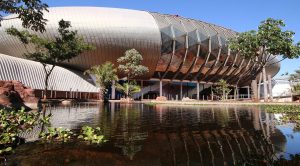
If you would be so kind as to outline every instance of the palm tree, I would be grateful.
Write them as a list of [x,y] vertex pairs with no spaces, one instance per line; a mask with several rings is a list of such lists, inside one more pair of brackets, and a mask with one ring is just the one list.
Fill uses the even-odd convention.
[[132,97],[133,94],[141,91],[141,90],[140,86],[136,85],[136,82],[134,81],[130,81],[132,82],[127,82],[122,85],[121,84],[117,84],[116,87],[117,90],[122,93],[125,94],[126,98],[131,97]]
[[99,92],[105,103],[107,103],[109,98],[108,97],[108,90],[112,84],[113,81],[117,81],[118,79],[117,73],[117,69],[114,68],[114,64],[112,64],[112,63],[108,61],[101,65],[98,65],[91,67],[91,69],[85,71],[85,75],[87,73],[95,76],[96,80],[96,84],[99,86],[100,90]]

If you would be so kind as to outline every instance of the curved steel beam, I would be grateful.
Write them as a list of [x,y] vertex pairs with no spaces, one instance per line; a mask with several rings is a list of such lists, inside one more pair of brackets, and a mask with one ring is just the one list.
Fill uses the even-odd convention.
[[218,63],[220,58],[222,46],[221,45],[220,36],[218,31],[213,28],[213,27],[209,25],[209,27],[213,29],[217,34],[216,33],[218,40],[218,44],[219,44],[218,46],[219,48],[217,57],[214,63],[210,68],[198,81],[202,81],[209,76],[209,74],[213,71],[215,67]]
[[195,65],[199,57],[200,51],[200,46],[201,48],[200,44],[198,44],[197,49],[197,53],[196,57],[195,57],[193,62],[187,73],[185,75],[181,80],[185,80],[194,68]]
[[181,23],[183,28],[186,34],[185,39],[185,47],[186,51],[185,49],[185,54],[180,65],[177,70],[175,74],[172,78],[171,80],[175,79],[177,77],[181,70],[184,64],[185,63],[189,48],[189,44],[188,39],[189,39],[188,37],[188,33],[186,29],[186,28],[182,22]]

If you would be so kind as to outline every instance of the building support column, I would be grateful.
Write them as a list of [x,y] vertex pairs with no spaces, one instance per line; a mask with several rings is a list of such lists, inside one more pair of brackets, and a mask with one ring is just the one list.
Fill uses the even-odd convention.
[[247,98],[250,99],[250,86],[247,86]]
[[259,102],[261,98],[260,99],[261,94],[260,96],[261,92],[261,88],[262,76],[262,72],[261,72],[259,77],[259,81],[257,87],[257,98]]
[[213,85],[211,85],[211,99],[213,102],[213,95],[214,97],[213,90]]
[[[143,80],[141,80],[141,91],[143,88]],[[141,100],[143,100],[143,96],[144,94],[142,92],[141,96]]]
[[272,80],[271,75],[268,75],[268,80],[269,92],[269,96],[271,103],[273,101],[272,88]]
[[53,86],[51,86],[51,91],[50,98],[53,98]]
[[162,91],[162,80],[160,80],[160,81],[159,84],[160,82],[159,88],[160,86],[159,91],[159,96],[163,96]]
[[264,95],[264,102],[267,102],[268,100],[268,95],[267,84],[266,71],[264,66],[263,68],[263,81]]
[[200,87],[199,82],[196,83],[197,87],[197,100],[201,99],[200,98],[200,95],[199,97],[200,94],[199,95],[200,92]]
[[115,88],[115,81],[112,81],[111,91],[112,89],[111,95],[111,99],[114,100],[116,96],[114,95],[116,95],[115,91],[116,93]]
[[251,97],[253,101],[257,101],[258,100],[257,87],[257,81],[256,80],[252,80],[251,85],[252,92],[252,96]]
[[180,100],[182,100],[183,96],[183,86],[181,81],[180,83]]

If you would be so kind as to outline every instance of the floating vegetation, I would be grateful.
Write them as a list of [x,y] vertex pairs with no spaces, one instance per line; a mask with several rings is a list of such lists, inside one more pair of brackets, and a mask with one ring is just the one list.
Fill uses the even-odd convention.
[[0,112],[0,155],[4,155],[13,152],[13,149],[24,142],[24,139],[19,137],[20,133],[32,130],[33,126],[37,125],[39,123],[38,118],[39,120],[39,115],[38,113],[26,112],[23,107],[21,110],[11,110],[1,109]]
[[88,126],[84,126],[83,128],[82,126],[81,133],[78,137],[78,139],[81,139],[91,144],[99,144],[107,141],[104,139],[104,135],[102,135],[100,128],[100,127],[93,128]]
[[[13,110],[1,109],[0,112],[0,156],[7,155],[11,154],[16,147],[24,143],[25,143],[25,138],[21,138],[20,135],[21,133],[31,131],[37,125],[41,130],[39,136],[43,143],[48,142],[48,143],[57,142],[68,142],[75,139],[78,139],[91,144],[92,143],[99,144],[105,142],[104,135],[102,135],[99,127],[94,128],[87,126],[82,127],[82,129],[79,134],[74,134],[70,129],[60,128],[62,127],[55,128],[51,127],[50,120],[53,114],[45,115],[44,113],[41,118],[41,113],[26,112],[24,109],[18,110]],[[47,127],[45,131],[44,127]]]
[[70,140],[73,134],[73,132],[69,129],[65,129],[60,127],[58,128],[49,127],[47,132],[41,132],[39,136],[42,139],[46,141],[59,141],[66,142]]
[[299,113],[300,115],[300,105],[264,105],[262,106],[265,110],[266,111],[270,113]]
[[151,102],[147,102],[146,104],[145,102],[145,105],[150,106],[154,106],[158,103]]
[[300,130],[300,105],[265,105],[267,106],[263,106],[266,112],[267,111],[269,113],[282,114],[282,117],[281,115],[280,120],[284,123],[295,123],[295,127],[294,130]]

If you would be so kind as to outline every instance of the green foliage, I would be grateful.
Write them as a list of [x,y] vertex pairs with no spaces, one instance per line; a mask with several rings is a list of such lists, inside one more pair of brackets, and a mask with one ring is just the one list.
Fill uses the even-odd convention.
[[271,113],[300,113],[300,106],[298,105],[266,105],[262,107],[268,112]]
[[59,141],[66,142],[70,140],[73,134],[73,132],[69,129],[65,129],[60,127],[58,128],[48,127],[48,131],[46,132],[39,133],[41,134],[38,136],[44,140],[49,141]]
[[43,65],[45,74],[45,94],[47,94],[48,80],[55,66],[64,61],[75,57],[87,50],[91,50],[93,47],[84,42],[82,37],[78,36],[77,31],[70,31],[71,24],[69,21],[59,20],[58,37],[57,35],[54,40],[47,39],[37,36],[39,35],[32,34],[27,31],[20,31],[13,27],[7,30],[8,34],[18,37],[21,42],[26,46],[30,44],[34,45],[35,50],[33,52],[29,52],[24,54],[29,59],[40,62]]
[[220,79],[217,83],[217,86],[214,90],[214,91],[219,97],[220,95],[222,100],[227,100],[227,98],[228,94],[232,91],[231,90],[228,85],[226,81],[224,79]]
[[82,126],[81,133],[78,137],[78,138],[88,142],[91,144],[99,144],[105,142],[106,142],[106,141],[103,136],[99,127],[95,128],[90,127],[88,126],[84,126],[83,128]]
[[105,62],[104,64],[100,65],[94,66],[90,69],[84,72],[95,76],[96,78],[96,82],[100,87],[100,92],[103,97],[104,95],[104,101],[108,101],[108,98],[107,93],[108,89],[112,84],[113,81],[117,81],[118,80],[117,71],[114,67],[114,65],[110,62]]
[[299,131],[300,129],[300,106],[298,105],[267,105],[263,107],[267,112],[272,113],[282,114],[281,121],[284,123],[295,123],[295,130]]
[[116,84],[116,87],[117,91],[118,91],[126,95],[126,97],[132,97],[133,94],[141,91],[141,89],[139,85],[137,85],[135,81],[132,81],[128,83],[124,83],[123,85],[119,84]]
[[282,29],[286,26],[282,20],[277,20],[270,18],[266,20],[262,21],[259,26],[257,31],[254,30],[238,34],[236,38],[233,38],[230,42],[229,46],[232,51],[238,53],[246,58],[252,58],[254,59],[263,66],[265,66],[269,60],[273,59],[272,55],[275,56],[283,56],[284,60],[286,57],[290,59],[299,57],[300,53],[300,43],[294,44],[293,37],[295,33],[291,31],[285,31]]
[[50,120],[52,116],[51,112],[50,114],[44,116],[39,119],[39,123],[42,125],[50,126]]
[[300,92],[300,84],[299,83],[292,86],[292,91],[293,93],[297,93]]
[[20,143],[18,135],[23,132],[27,131],[32,130],[33,126],[38,124],[39,114],[37,113],[27,112],[23,109],[15,111],[16,110],[7,110],[1,109],[0,112],[0,155],[8,153],[12,151],[14,147],[19,145]]
[[117,62],[121,64],[118,67],[118,68],[122,73],[126,75],[128,80],[138,76],[141,76],[149,71],[148,67],[141,65],[143,58],[141,54],[136,50],[134,49],[130,49],[125,52],[124,56],[121,57],[117,59]]
[[[44,32],[45,30],[45,25],[47,20],[43,17],[43,12],[49,10],[47,10],[48,6],[47,4],[41,2],[41,0],[1,0],[0,3],[0,24],[1,26],[1,21],[5,20],[16,19],[18,18],[21,19],[23,27],[27,28],[31,28],[32,30],[37,31]],[[1,14],[1,13],[10,14],[16,14],[16,16],[13,16],[8,18],[4,18]]]
[[150,106],[156,106],[157,104],[158,103],[148,102],[146,103],[145,104],[145,105]]
[[51,40],[40,37],[38,35],[29,33],[28,31],[20,31],[13,27],[7,30],[8,34],[18,37],[22,43],[26,45],[31,44],[35,45],[35,51],[32,53],[26,53],[25,56],[30,59],[45,64],[57,65],[58,63],[66,60],[70,60],[71,58],[75,57],[85,51],[93,48],[84,42],[82,37],[78,37],[77,31],[70,31],[71,24],[69,21],[59,20],[58,37],[57,35],[54,40]]
[[291,81],[296,82],[300,80],[300,70],[295,70],[295,73],[289,75],[289,81]]

